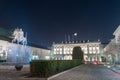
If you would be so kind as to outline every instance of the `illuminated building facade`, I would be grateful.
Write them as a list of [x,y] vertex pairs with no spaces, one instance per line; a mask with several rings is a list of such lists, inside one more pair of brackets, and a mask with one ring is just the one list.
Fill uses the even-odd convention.
[[[38,46],[34,45],[29,45],[31,46],[27,45],[29,46],[25,46],[30,49],[31,57],[32,60],[43,60],[50,59],[48,58],[50,54],[50,50],[49,49]],[[8,47],[12,45],[13,45],[17,47],[18,46],[18,44],[12,43],[8,41],[4,40],[0,40],[0,60],[7,60],[8,56],[9,57],[8,53],[10,50],[12,54],[13,51]],[[21,46],[23,45],[19,45],[20,46]]]
[[120,24],[116,30],[115,30],[113,34],[115,37],[112,39],[111,40],[108,44],[104,49],[104,55],[106,59],[106,62],[110,62],[110,64],[120,64]]
[[79,43],[77,42],[78,43],[71,42],[73,43],[68,42],[70,43],[65,43],[55,44],[54,42],[53,46],[53,50],[52,48],[54,59],[59,60],[72,60],[72,56],[73,48],[77,46],[80,46],[82,50],[84,53],[84,60],[87,61],[101,61],[101,55],[102,57],[101,52],[102,54],[101,49],[100,45],[101,47],[101,42],[99,41],[95,42],[91,42],[87,41],[87,42],[84,41]]
[[27,36],[24,37],[24,31],[23,33],[22,29],[16,28],[18,29],[15,29],[12,36],[11,37],[3,36],[5,35],[0,35],[0,61],[15,62],[16,62],[19,60],[17,59],[21,59],[18,61],[20,61],[25,62],[26,62],[26,63],[31,61],[32,60],[44,60],[49,59],[50,51],[51,50],[45,47],[36,45],[31,43],[27,43],[27,38],[26,38]]

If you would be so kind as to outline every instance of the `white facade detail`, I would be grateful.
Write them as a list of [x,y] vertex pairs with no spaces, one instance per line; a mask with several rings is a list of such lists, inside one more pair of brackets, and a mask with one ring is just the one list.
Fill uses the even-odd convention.
[[57,60],[72,60],[72,58],[73,48],[77,46],[80,46],[84,53],[84,60],[87,61],[101,61],[100,50],[100,48],[101,42],[84,42],[82,43],[65,43],[57,44],[53,44],[53,51],[54,59]]
[[27,40],[25,35],[24,37],[24,31],[23,33],[22,29],[18,29],[17,27],[13,33],[13,41],[11,38],[11,41],[7,40],[9,41],[5,40],[0,40],[0,60],[6,60],[7,62],[12,61],[10,62],[16,61],[18,60],[17,57],[21,57],[19,59],[21,59],[21,61],[25,62],[25,59],[30,58],[30,60],[31,62],[31,58],[33,60],[44,60],[48,59],[46,60],[50,59],[50,50],[46,48],[40,48],[39,46],[35,47],[37,46],[31,46],[33,45],[29,46],[27,44]]
[[113,35],[115,36],[114,39],[112,39],[104,49],[104,54],[106,58],[106,61],[110,63],[111,64],[118,64],[119,63],[120,65],[120,26],[118,26],[118,28],[114,31]]

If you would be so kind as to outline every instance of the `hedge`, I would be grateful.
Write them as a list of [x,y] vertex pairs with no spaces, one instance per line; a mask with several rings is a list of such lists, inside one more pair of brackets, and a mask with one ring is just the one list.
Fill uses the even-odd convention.
[[83,63],[79,60],[34,60],[30,62],[30,72],[34,75],[38,75],[42,77],[46,77],[59,72],[72,68],[81,64]]
[[6,60],[0,60],[0,62],[6,62]]

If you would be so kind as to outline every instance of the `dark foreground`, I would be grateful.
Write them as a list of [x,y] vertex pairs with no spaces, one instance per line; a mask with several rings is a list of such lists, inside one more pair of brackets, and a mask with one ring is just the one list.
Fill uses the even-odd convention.
[[60,75],[56,77],[51,79],[52,80],[120,80],[120,74],[116,73],[111,70],[107,68],[102,65],[82,65],[78,67],[69,71],[66,73]]
[[[52,80],[120,80],[120,74],[116,73],[111,70],[107,68],[102,65],[80,65],[79,67],[72,69],[68,71],[67,72],[60,75],[51,79]],[[22,71],[18,71],[11,69],[13,70],[8,69],[10,70],[4,70],[0,69],[0,80],[43,80],[45,79],[35,78],[37,79],[33,78],[28,78],[30,79],[26,78],[28,79],[24,78],[24,77],[28,75],[24,75],[29,73],[29,67],[25,69],[23,69]]]

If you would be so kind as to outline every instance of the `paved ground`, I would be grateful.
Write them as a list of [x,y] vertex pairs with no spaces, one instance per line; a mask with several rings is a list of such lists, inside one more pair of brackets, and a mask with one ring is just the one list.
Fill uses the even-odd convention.
[[110,69],[115,72],[120,74],[120,65],[116,65],[118,66],[111,66]]
[[106,67],[105,67],[102,65],[82,65],[78,67],[69,71],[66,73],[60,75],[56,77],[51,79],[52,80],[120,80],[120,74],[114,72]]
[[12,70],[1,70],[0,73],[0,80],[20,80],[20,77],[23,77],[21,76],[25,73],[21,71],[20,72],[15,70],[11,71]]
[[[3,66],[1,67],[0,68],[0,80],[22,80],[22,79],[25,75],[26,74],[30,73],[29,72],[29,67],[28,66],[26,67],[22,66],[25,67],[21,70],[23,71],[15,71],[17,70],[13,67],[15,66],[10,66],[10,69],[9,66]],[[0,66],[1,66],[1,65],[0,64]]]
[[[106,67],[102,65],[82,65],[78,67],[70,70],[65,73],[62,74],[56,77],[51,79],[52,80],[120,80],[120,74],[116,73],[110,69],[109,69]],[[5,69],[0,69],[0,80],[44,80],[46,79],[38,78],[28,78],[30,79],[24,78],[25,74],[29,73],[29,67],[23,67],[25,68],[21,70],[23,71],[17,71],[13,68],[7,69],[3,68]]]

